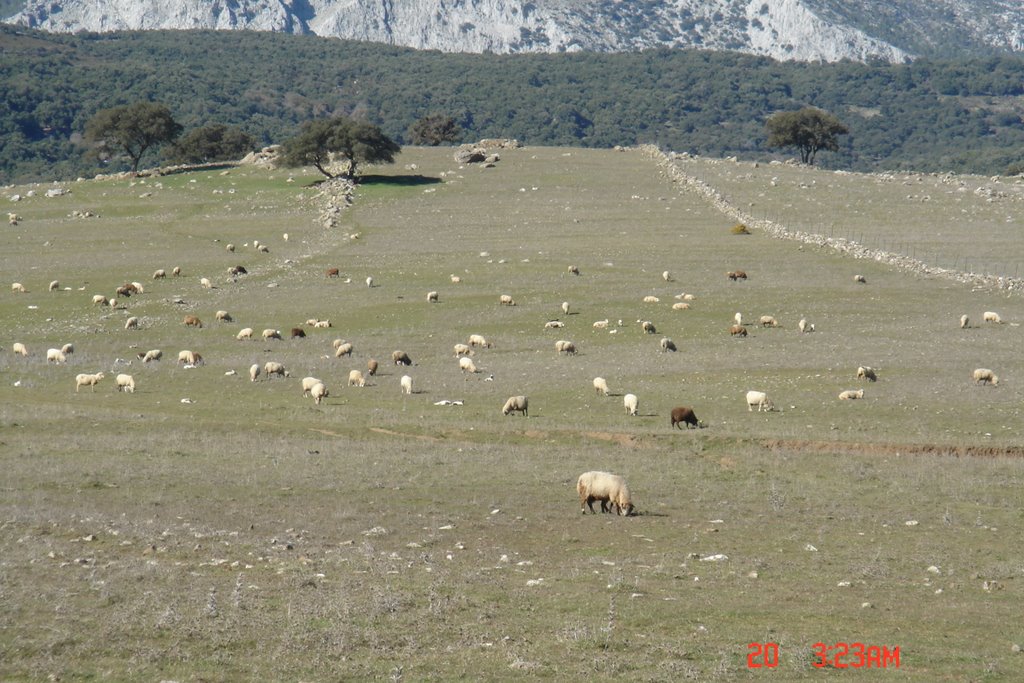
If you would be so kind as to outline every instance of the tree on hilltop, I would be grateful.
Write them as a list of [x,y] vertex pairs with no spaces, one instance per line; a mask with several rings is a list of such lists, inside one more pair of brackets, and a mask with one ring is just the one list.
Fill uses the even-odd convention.
[[182,126],[175,121],[166,105],[144,101],[132,104],[100,110],[86,123],[85,140],[93,145],[92,153],[105,162],[121,151],[129,158],[132,172],[136,174],[141,159],[147,151],[164,143],[173,141],[182,132]]
[[767,120],[766,125],[768,133],[767,147],[795,147],[800,150],[801,162],[813,165],[816,153],[820,150],[835,151],[839,150],[837,135],[848,134],[849,128],[834,116],[815,107],[806,107],[798,111],[776,113]]
[[[395,155],[401,152],[401,147],[386,136],[377,126],[341,116],[330,119],[320,119],[306,122],[298,135],[284,143],[281,163],[288,168],[311,165],[329,178],[342,177],[353,181],[357,175],[357,163],[393,163]],[[328,168],[336,161],[345,162],[341,171],[333,172]]]
[[236,160],[253,151],[257,143],[253,136],[236,127],[230,127],[223,124],[213,124],[194,129],[185,134],[175,141],[168,155],[173,163],[203,163]]

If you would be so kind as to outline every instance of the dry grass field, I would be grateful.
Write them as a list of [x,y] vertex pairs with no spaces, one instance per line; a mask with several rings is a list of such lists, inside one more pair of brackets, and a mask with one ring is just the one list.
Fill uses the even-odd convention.
[[[504,151],[494,168],[456,165],[449,149],[405,149],[394,166],[373,168],[335,228],[322,227],[316,174],[243,167],[65,184],[66,195],[46,197],[49,186],[3,188],[21,222],[3,229],[0,376],[0,680],[204,681],[265,680],[818,680],[998,681],[1020,676],[1024,480],[1024,297],[904,273],[760,234],[732,235],[733,221],[671,182],[640,152],[528,148]],[[920,246],[951,262],[1022,260],[1018,204],[970,190],[950,195],[958,210],[930,211],[941,195],[908,208],[902,184],[890,203],[873,177],[692,159],[685,170],[718,187],[737,204],[803,230],[835,223]],[[637,516],[579,515],[576,476],[592,468],[618,472],[629,480]],[[899,660],[845,658],[819,669],[816,642],[899,649]],[[473,355],[478,373],[462,373],[451,348],[472,333],[493,342]],[[691,405],[706,428],[672,431],[668,413],[674,405]],[[115,309],[90,303],[130,280],[145,286]],[[300,394],[303,376],[322,378],[331,393],[319,406]],[[767,391],[778,411],[750,412],[743,398],[748,389]],[[363,388],[347,386],[347,377],[373,357],[381,367]],[[291,377],[249,379],[249,366],[283,362]],[[529,395],[529,416],[500,414],[507,396]],[[46,363],[46,349],[69,343],[76,348],[65,364]],[[1000,386],[977,386],[970,375],[979,366],[995,370]],[[206,363],[191,369],[175,362],[184,348],[201,353]],[[76,373],[106,373],[98,387],[75,389]],[[117,373],[133,374],[135,393],[115,391]],[[766,659],[750,643],[778,645],[779,663]],[[877,383],[854,377],[860,364],[877,368]],[[352,342],[352,356],[335,358],[334,339]],[[640,397],[636,417],[622,408],[626,392]],[[136,354],[161,348],[162,361],[143,364]],[[556,354],[559,339],[574,341],[577,355]],[[411,356],[411,368],[390,363],[397,348]],[[694,294],[688,311],[671,308],[683,292]],[[611,396],[594,393],[595,376],[607,378]],[[837,400],[846,389],[865,389],[863,400]],[[985,310],[999,311],[1004,324],[982,324]],[[728,334],[738,311],[748,336]],[[283,340],[259,340],[264,328],[281,329]],[[302,325],[311,317],[332,321],[326,330]],[[411,396],[398,388],[403,374],[414,378]],[[773,315],[782,327],[761,328],[761,315]],[[181,324],[186,314],[201,317],[202,329]],[[738,268],[750,278],[733,283],[724,274]],[[249,272],[233,281],[226,270],[239,264]],[[679,351],[662,352],[660,338],[671,337]],[[254,340],[235,340],[243,326],[255,329]],[[812,334],[796,330],[801,317],[815,324]]]

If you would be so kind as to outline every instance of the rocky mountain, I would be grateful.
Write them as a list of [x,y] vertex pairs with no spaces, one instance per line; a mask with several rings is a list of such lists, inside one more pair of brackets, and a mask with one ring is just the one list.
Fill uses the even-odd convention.
[[496,53],[592,51],[618,52],[660,47],[735,50],[784,60],[833,62],[841,60],[903,62],[920,55],[942,57],[1024,51],[1024,3],[1019,0],[212,0],[29,0],[5,22],[55,32],[179,29],[259,30],[328,36],[449,52]]

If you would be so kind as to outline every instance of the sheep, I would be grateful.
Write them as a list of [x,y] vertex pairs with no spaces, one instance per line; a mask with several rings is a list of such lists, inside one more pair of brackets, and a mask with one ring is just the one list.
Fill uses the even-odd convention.
[[593,380],[593,386],[596,393],[605,396],[609,396],[609,390],[607,382],[604,377],[595,377]]
[[225,250],[228,252],[232,253],[234,252],[236,248],[234,244],[233,243],[229,243],[225,245]]
[[412,362],[410,358],[406,352],[399,350],[395,350],[392,354],[392,360],[395,365],[400,365],[411,366]]
[[26,358],[29,354],[27,348],[24,343],[19,342],[15,342],[12,347],[13,354],[20,355]]
[[153,361],[160,361],[163,355],[162,350],[158,349],[153,349],[143,353],[137,355],[142,361],[143,363],[147,363]]
[[335,357],[338,358],[345,356],[351,356],[354,348],[352,343],[348,342],[342,342],[336,347],[335,352]]
[[492,344],[482,336],[478,334],[473,334],[469,336],[468,341],[469,346],[472,347],[491,348]]
[[236,340],[246,340],[251,339],[254,331],[252,327],[246,327],[239,331],[236,335]]
[[747,274],[742,270],[737,270],[735,271],[730,271],[726,273],[727,277],[732,281],[745,280],[747,279]]
[[115,379],[116,383],[116,390],[119,392],[123,391],[129,393],[134,393],[135,385],[133,377],[128,374],[118,374]]
[[857,370],[856,377],[859,379],[865,379],[872,382],[877,381],[877,376],[875,370],[869,366],[859,366]]
[[696,299],[695,295],[687,293],[681,293],[673,297],[681,301],[692,301]]
[[271,328],[267,328],[262,331],[261,335],[263,340],[267,341],[271,339],[281,340],[282,339],[280,330],[278,330]]
[[474,363],[472,359],[466,356],[459,357],[459,366],[461,371],[471,373],[477,373],[478,370]]
[[996,323],[999,324],[1003,322],[999,314],[995,312],[991,311],[987,311],[983,313],[983,321],[986,322]]
[[960,328],[965,329],[969,328],[969,317],[965,314],[960,317]]
[[547,329],[559,329],[564,328],[565,324],[558,320],[552,320],[545,323],[544,328]]
[[178,355],[178,362],[187,365],[195,366],[203,364],[202,356],[198,353],[190,350],[181,350]]
[[21,217],[17,214],[9,211],[8,216],[9,225],[14,226],[18,225],[18,224],[21,219]]
[[999,382],[999,378],[995,375],[991,369],[983,368],[978,368],[973,371],[973,378],[976,384],[987,384],[991,383],[992,386],[998,386]]
[[607,318],[603,320],[596,321],[591,325],[595,329],[606,329],[608,326],[610,321]]
[[247,275],[248,273],[247,269],[241,265],[235,265],[228,268],[227,272],[233,279],[237,279],[237,277],[243,275]]
[[350,371],[348,379],[348,386],[365,387],[365,379],[361,371],[354,369]]
[[116,296],[120,297],[129,298],[135,293],[134,289],[127,283],[116,288],[115,291]]
[[110,305],[109,299],[101,294],[97,294],[92,296],[92,303],[95,305]]
[[656,334],[656,328],[652,321],[644,320],[646,321],[641,321],[641,327],[644,333],[649,334]]
[[74,353],[74,346],[70,343],[65,343],[61,348],[61,352],[66,355],[70,355]]
[[746,328],[741,325],[732,325],[729,329],[729,333],[733,336],[746,337],[748,334]]
[[426,299],[428,303],[437,303],[439,300],[439,296],[437,291],[432,291],[427,292]]
[[269,253],[269,246],[265,244],[257,244],[256,247],[257,251],[261,253]]
[[331,278],[340,278],[340,270],[335,267],[331,267],[326,270],[326,278],[330,279]]
[[182,274],[182,270],[179,266],[175,266],[172,270],[172,274],[174,277],[178,277]]
[[200,283],[203,288],[209,289],[213,288],[212,282],[206,277],[202,277],[200,280]]
[[316,405],[319,405],[323,399],[329,396],[329,392],[325,384],[321,382],[314,385],[310,391],[310,395],[313,399]]
[[857,274],[853,276],[853,280],[855,283],[866,284],[866,277],[861,274]]
[[305,338],[306,335],[303,329],[299,327],[293,327],[290,331],[290,339],[301,338]]
[[225,310],[218,310],[215,314],[215,319],[222,322],[233,322],[233,318],[229,312]]
[[685,302],[677,302],[672,305],[672,310],[686,310],[690,309],[691,305]]
[[528,417],[528,397],[520,395],[521,396],[512,396],[507,399],[502,409],[502,414],[506,416],[513,412],[520,412],[524,417]]
[[260,366],[257,364],[252,364],[249,370],[249,374],[251,382],[256,382],[259,376],[260,372]]
[[132,316],[127,319],[124,326],[124,330],[137,330],[139,326],[139,321],[138,317]]
[[454,274],[450,274],[450,281],[455,284],[461,283],[461,277]]
[[47,350],[46,361],[47,359],[47,364],[51,362],[59,364],[66,362],[66,356],[62,353],[60,349],[56,348],[51,348]]
[[411,376],[407,375],[403,375],[400,382],[401,391],[403,395],[411,395],[413,392],[413,380]]
[[564,315],[569,315],[570,313],[570,305],[568,301],[563,301],[561,304],[561,309]]
[[580,271],[577,265],[569,265],[567,269],[567,272],[572,275],[576,275],[576,276],[580,275]]
[[660,340],[660,347],[663,352],[673,352],[677,351],[677,348],[673,341],[669,338],[665,337]]
[[767,327],[776,328],[781,326],[776,319],[772,316],[768,315],[762,315],[759,319],[759,324],[763,327]]
[[378,361],[370,357],[367,362],[368,375],[372,376],[376,375],[378,368]]
[[765,411],[774,411],[774,404],[765,392],[751,390],[746,393],[746,402],[748,406],[748,411],[752,411],[756,405],[758,412]]
[[739,326],[743,326],[743,320],[742,313],[737,311],[734,315],[734,323]]
[[659,303],[660,299],[656,296],[648,295],[643,298],[643,303]]
[[516,302],[514,300],[511,295],[505,294],[501,294],[499,300],[499,305],[510,306],[516,306]]
[[267,361],[264,365],[263,369],[268,378],[268,379],[274,376],[285,377],[290,377],[290,373],[283,364],[273,361]]
[[90,374],[84,373],[76,375],[76,393],[78,393],[80,386],[90,386],[95,393],[95,387],[105,376],[103,372],[98,372],[100,373]]
[[573,342],[566,340],[560,340],[555,343],[556,352],[560,354],[564,353],[567,355],[576,355],[577,350]]
[[202,328],[203,326],[202,322],[197,316],[193,315],[186,315],[183,320],[183,325],[191,327]]
[[801,318],[801,319],[798,323],[798,328],[801,333],[809,333],[814,331],[814,325],[808,322],[805,318]]
[[864,396],[864,389],[858,390],[846,390],[841,392],[837,397],[841,400],[851,400],[862,399]]
[[28,290],[26,288],[22,283],[18,282],[14,282],[11,286],[12,293],[27,293]]
[[309,376],[301,379],[302,395],[304,396],[308,396],[310,391],[315,384],[323,382],[321,380],[313,376]]
[[627,415],[636,416],[638,408],[638,398],[635,394],[629,393],[624,396],[623,403]]
[[59,290],[60,286],[60,284],[59,280],[54,280],[50,282],[48,287],[48,291],[54,291]]
[[374,285],[374,280],[372,276],[368,276],[365,281],[368,288],[372,288]]
[[474,355],[474,352],[469,345],[460,343],[456,343],[453,348],[455,357],[464,356],[470,356]]
[[695,415],[694,411],[690,407],[680,406],[672,409],[671,413],[670,424],[671,428],[676,428],[678,425],[681,430],[682,424],[686,423],[686,429],[695,428],[700,428],[702,425]]
[[577,488],[582,514],[586,514],[587,509],[596,514],[592,505],[594,501],[600,501],[601,513],[610,512],[613,507],[619,516],[629,516],[633,514],[635,509],[627,483],[622,476],[600,471],[589,471],[580,475],[577,482]]
[[673,280],[672,276],[670,272],[666,270],[667,271],[663,271],[662,276],[663,280],[667,282],[671,282]]
[[312,323],[312,327],[319,329],[325,329],[333,327],[330,320],[317,320]]
[[153,280],[162,279],[166,278],[166,271],[163,269],[158,269],[153,272],[152,278]]

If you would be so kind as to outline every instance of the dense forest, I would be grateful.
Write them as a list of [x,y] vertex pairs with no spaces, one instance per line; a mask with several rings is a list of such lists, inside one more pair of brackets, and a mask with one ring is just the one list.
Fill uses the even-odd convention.
[[[661,50],[622,54],[496,55],[445,54],[319,37],[247,32],[167,31],[94,34],[49,34],[4,26],[0,36],[0,182],[70,178],[100,171],[85,155],[81,137],[88,119],[101,109],[147,100],[165,104],[185,130],[212,124],[236,125],[262,144],[278,143],[295,134],[303,120],[339,113],[373,123],[398,143],[407,143],[409,126],[427,115],[440,114],[456,119],[464,142],[486,137],[512,137],[526,144],[601,147],[651,142],[667,150],[713,156],[767,159],[791,155],[789,151],[767,149],[765,121],[773,113],[812,105],[833,114],[849,127],[838,152],[818,156],[819,166],[866,171],[897,169],[1015,174],[1024,163],[1024,58],[998,57],[942,62],[921,60],[906,65],[843,63],[829,64],[784,63],[732,52]],[[151,166],[162,160],[154,153],[143,162]]]

